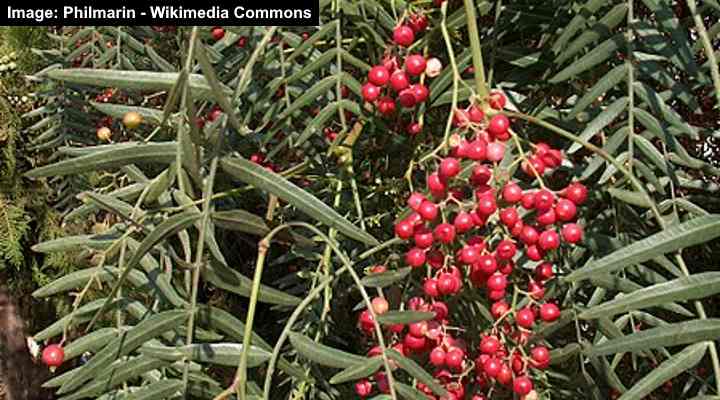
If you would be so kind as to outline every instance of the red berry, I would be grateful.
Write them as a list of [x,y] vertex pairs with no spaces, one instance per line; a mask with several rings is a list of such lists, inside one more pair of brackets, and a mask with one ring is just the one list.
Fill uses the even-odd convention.
[[542,232],[538,239],[538,243],[541,249],[546,251],[553,250],[558,248],[560,244],[560,240],[559,236],[555,230],[550,229]]
[[503,187],[502,196],[503,200],[508,203],[516,203],[520,201],[523,196],[523,192],[519,185],[513,182],[509,182]]
[[553,265],[548,262],[544,262],[540,264],[535,268],[535,274],[537,280],[544,281],[550,279],[554,277]]
[[551,225],[555,223],[557,219],[555,211],[552,208],[543,212],[539,211],[537,216],[536,217],[536,221],[537,221],[539,225],[544,226]]
[[577,243],[581,241],[583,237],[583,230],[581,226],[574,223],[570,223],[563,226],[561,231],[563,239],[567,242],[573,244]]
[[406,253],[405,258],[405,263],[414,268],[418,268],[424,264],[426,259],[425,250],[418,248],[412,248]]
[[446,353],[441,347],[436,347],[430,352],[429,359],[430,363],[437,367],[441,367],[441,366],[445,365]]
[[377,316],[378,315],[383,314],[388,311],[389,307],[389,304],[386,299],[385,299],[381,297],[376,297],[372,299],[371,303],[373,310]]
[[372,392],[372,383],[370,382],[366,379],[363,379],[355,383],[355,390],[356,394],[362,398],[364,398],[370,396]]
[[57,367],[61,366],[64,360],[65,353],[63,347],[57,344],[53,344],[48,346],[43,350],[42,355],[42,359],[44,364],[49,367]]
[[476,263],[480,257],[480,251],[476,247],[467,245],[469,246],[464,246],[460,252],[460,260],[462,263],[470,265]]
[[476,265],[481,271],[487,275],[490,275],[497,271],[497,265],[495,257],[489,254],[482,254],[478,259]]
[[409,46],[413,43],[415,38],[413,30],[410,26],[406,25],[401,25],[396,27],[393,33],[393,39],[395,43],[401,46],[405,47]]
[[454,217],[453,224],[457,233],[464,233],[472,229],[474,225],[471,215],[467,212],[461,211]]
[[502,366],[501,361],[493,357],[489,357],[483,364],[483,369],[485,373],[490,377],[495,378],[499,373]]
[[378,99],[380,95],[380,88],[375,85],[371,83],[366,83],[362,88],[362,95],[364,100],[368,102],[372,102]]
[[472,160],[481,161],[485,159],[487,155],[487,142],[482,139],[476,139],[469,143],[466,152],[466,156]]
[[500,384],[505,385],[509,385],[512,381],[513,376],[511,368],[506,364],[502,362],[501,368],[496,377],[496,379]]
[[413,93],[411,89],[408,88],[401,91],[397,97],[399,102],[402,107],[407,108],[413,108],[416,104],[416,98]]
[[471,178],[472,183],[478,186],[486,184],[492,176],[492,172],[488,166],[483,164],[476,164],[472,171]]
[[492,355],[499,350],[501,345],[499,340],[494,336],[486,336],[481,339],[480,347],[480,351],[485,354]]
[[493,195],[484,195],[478,199],[476,205],[477,203],[477,212],[484,216],[488,216],[494,213],[497,209],[496,201]]
[[419,337],[425,336],[425,335],[427,331],[427,321],[418,321],[420,322],[411,323],[408,325],[409,331],[410,334],[414,336]]
[[512,207],[504,209],[500,212],[500,219],[503,223],[505,225],[510,228],[514,226],[520,219],[519,214],[516,208]]
[[498,245],[496,249],[496,254],[498,259],[503,260],[510,260],[515,256],[516,252],[516,247],[514,243],[510,240],[505,239],[501,241]]
[[474,123],[479,123],[483,121],[484,117],[484,112],[478,107],[474,105],[471,105],[468,110],[468,116],[470,121]]
[[433,278],[427,278],[424,282],[423,286],[423,290],[425,294],[426,295],[433,298],[439,296],[440,294],[438,287],[438,283],[437,279]]
[[427,342],[425,336],[415,336],[411,334],[406,334],[403,340],[403,344],[408,348],[412,350],[420,350],[424,348]]
[[550,360],[550,353],[546,346],[535,346],[531,351],[531,356],[536,365],[541,366],[546,365]]
[[446,353],[445,360],[445,364],[450,368],[454,370],[461,370],[465,355],[463,351],[457,347],[453,347]]
[[410,26],[416,34],[417,33],[421,32],[426,29],[428,25],[428,21],[426,16],[421,14],[414,14],[410,16],[408,22]]
[[429,95],[429,91],[428,89],[425,85],[419,84],[415,84],[410,86],[410,90],[411,90],[417,104],[418,103],[422,103],[426,101]]
[[502,92],[497,90],[491,91],[489,101],[490,107],[496,110],[500,110],[504,108],[506,104],[506,97]]
[[504,137],[507,135],[510,125],[510,121],[506,116],[501,114],[497,114],[492,117],[489,122],[487,130],[492,136],[500,138],[500,137]]
[[532,245],[537,242],[539,238],[539,234],[535,228],[531,226],[525,225],[522,230],[520,236],[520,240],[526,245]]
[[214,27],[211,32],[213,39],[217,41],[221,40],[224,36],[225,35],[225,31],[223,28],[219,27]]
[[486,284],[489,290],[502,291],[507,287],[508,282],[507,281],[507,277],[501,273],[495,273],[489,277]]
[[397,92],[399,92],[409,87],[410,83],[409,79],[404,71],[400,70],[396,70],[390,77],[390,84],[393,89]]
[[434,231],[434,237],[440,242],[445,244],[449,244],[453,242],[455,238],[456,232],[455,234],[455,229],[453,225],[446,223],[441,224],[437,225]]
[[535,321],[535,316],[532,310],[528,308],[523,308],[516,313],[515,318],[517,325],[524,328],[528,328],[528,329],[532,327]]
[[528,285],[528,290],[527,290],[531,297],[536,300],[542,299],[544,297],[545,291],[544,287],[542,283],[531,280]]
[[497,162],[501,161],[504,157],[505,151],[505,144],[501,142],[492,142],[488,143],[487,154],[487,159],[493,162]]
[[418,211],[424,220],[431,221],[435,220],[438,214],[438,208],[436,204],[430,201],[426,201],[422,202]]
[[567,199],[560,199],[555,206],[554,210],[558,220],[565,222],[571,221],[575,218],[577,210],[575,203]]
[[438,289],[440,293],[444,295],[453,294],[457,289],[457,278],[449,273],[441,273],[438,278]]
[[439,167],[439,171],[440,177],[444,179],[448,179],[453,177],[460,173],[460,162],[455,158],[451,157],[447,157],[442,160]]
[[497,319],[501,317],[507,313],[510,309],[510,305],[507,302],[503,301],[497,301],[491,305],[491,313],[494,318]]
[[552,303],[545,303],[540,308],[540,316],[543,321],[548,322],[552,322],[556,320],[560,317],[561,312],[558,306]]
[[410,221],[406,220],[402,220],[395,224],[395,234],[400,238],[406,240],[413,236],[414,232],[414,225]]
[[588,192],[586,187],[582,184],[578,182],[575,182],[566,187],[563,192],[565,197],[577,205],[581,205],[587,200]]
[[529,259],[533,261],[538,261],[542,260],[545,255],[545,251],[537,245],[533,244],[535,245],[531,245],[526,248],[526,254],[528,258]]
[[434,241],[433,232],[428,228],[424,226],[416,227],[414,233],[413,237],[414,241],[416,247],[424,249],[431,247]]
[[440,177],[438,173],[433,173],[428,175],[426,184],[428,188],[431,192],[433,196],[438,197],[443,197],[447,189],[447,186]]
[[369,82],[377,86],[383,86],[387,84],[390,79],[390,73],[386,67],[378,65],[371,68],[368,74],[368,78]]
[[405,69],[407,73],[413,76],[418,76],[423,73],[426,67],[426,60],[422,55],[414,54],[406,57],[405,62]]
[[407,201],[407,205],[412,209],[415,211],[418,211],[422,202],[426,200],[425,195],[424,197],[421,193],[415,192],[409,196],[409,197]]
[[517,394],[521,396],[526,395],[532,391],[533,387],[532,381],[526,376],[522,376],[520,377],[516,377],[513,382],[513,391]]
[[408,125],[407,129],[407,133],[412,136],[415,136],[422,132],[422,125],[416,122],[413,122]]
[[534,206],[537,210],[542,211],[546,211],[552,208],[554,201],[554,195],[550,191],[546,189],[542,189],[534,194]]
[[524,193],[521,199],[521,203],[522,207],[528,210],[530,210],[534,208],[535,207],[534,203],[535,199],[534,197],[534,193]]
[[378,100],[377,108],[380,113],[386,116],[393,114],[396,110],[396,104],[394,99],[388,96],[384,96]]

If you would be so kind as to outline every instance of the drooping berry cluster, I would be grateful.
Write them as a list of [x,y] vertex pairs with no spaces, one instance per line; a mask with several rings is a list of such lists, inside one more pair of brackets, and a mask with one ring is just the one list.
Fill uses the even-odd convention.
[[[436,58],[426,59],[423,55],[414,53],[406,54],[400,62],[397,56],[390,49],[382,63],[371,68],[367,77],[367,81],[362,88],[362,95],[365,101],[375,104],[376,108],[382,115],[389,116],[395,113],[399,102],[401,107],[410,109],[426,101],[430,95],[427,87],[422,81],[421,76],[434,77],[441,73],[442,63]],[[413,14],[403,23],[396,27],[393,33],[393,41],[398,48],[397,52],[407,52],[404,48],[411,46],[415,41],[416,36],[427,29],[427,18],[421,14]],[[408,129],[410,134],[418,134],[420,129],[419,125],[411,124]],[[413,82],[414,78],[421,80]]]
[[[522,398],[533,398],[539,370],[547,368],[550,362],[550,350],[539,340],[530,341],[538,321],[549,323],[560,318],[560,307],[554,302],[545,299],[545,287],[556,275],[554,263],[563,246],[573,246],[583,239],[583,229],[576,221],[579,207],[586,201],[588,195],[586,187],[576,181],[557,191],[547,188],[542,178],[563,164],[563,153],[543,143],[530,143],[516,136],[514,142],[533,151],[514,150],[515,162],[522,163],[525,176],[516,180],[497,164],[506,157],[505,142],[515,135],[506,116],[493,110],[504,107],[507,99],[499,92],[493,92],[485,110],[495,115],[488,118],[479,105],[470,104],[467,108],[455,111],[454,122],[458,130],[449,156],[438,160],[436,169],[426,176],[426,193],[416,192],[407,197],[408,215],[395,224],[395,235],[411,244],[404,257],[404,264],[424,274],[418,296],[409,299],[404,305],[405,309],[435,312],[432,320],[386,327],[394,349],[416,359],[434,371],[434,377],[457,399],[465,398],[465,390],[474,390],[476,400],[487,399],[491,393],[513,392]],[[471,297],[484,296],[493,319],[489,327],[473,329],[482,332],[480,337],[467,337],[468,327],[452,325],[450,304],[460,307],[466,297],[456,297],[462,292],[469,292]],[[359,316],[359,326],[367,335],[374,335],[372,315],[365,309]],[[384,299],[378,298],[372,302],[375,314],[383,314],[390,307]],[[358,394],[371,392],[372,383],[368,380],[358,383]],[[433,398],[431,390],[419,383],[417,388]],[[384,304],[378,310],[376,302]]]

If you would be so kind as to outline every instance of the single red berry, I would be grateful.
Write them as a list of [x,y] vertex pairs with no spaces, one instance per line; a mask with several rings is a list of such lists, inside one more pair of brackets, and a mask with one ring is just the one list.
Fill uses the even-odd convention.
[[440,177],[444,179],[448,179],[453,177],[459,174],[460,170],[460,163],[457,158],[448,157],[443,159],[440,163],[439,170]]
[[497,271],[497,264],[496,260],[494,256],[489,254],[484,254],[479,256],[476,265],[481,271],[487,275],[491,275]]
[[456,291],[457,287],[456,277],[449,273],[441,273],[438,277],[438,289],[441,294],[446,295],[454,293]]
[[63,347],[57,344],[53,344],[48,346],[43,350],[42,355],[42,359],[44,364],[49,367],[57,367],[61,366],[64,360],[65,355]]
[[420,193],[416,192],[413,192],[409,197],[407,201],[407,205],[412,209],[415,211],[418,211],[422,202],[426,200],[425,196]]
[[513,182],[508,182],[503,188],[502,193],[502,197],[505,202],[510,203],[515,203],[519,202],[522,198],[523,192],[521,188],[517,183]]
[[453,224],[455,228],[456,232],[461,234],[466,232],[472,229],[474,225],[474,223],[470,214],[464,211],[460,211],[455,217],[453,221]]
[[412,248],[406,253],[405,258],[405,263],[414,268],[418,268],[424,264],[426,259],[425,250],[418,248]]
[[506,275],[496,272],[488,278],[486,285],[488,289],[496,291],[501,291],[506,288],[508,283]]
[[440,294],[438,287],[438,283],[437,279],[433,278],[426,278],[423,284],[423,290],[425,294],[426,295],[433,298],[439,296]]
[[444,365],[445,365],[446,353],[440,346],[433,348],[433,349],[430,353],[429,357],[429,361],[436,367],[440,367]]
[[415,39],[413,30],[410,26],[406,25],[401,25],[396,27],[393,33],[393,39],[395,43],[401,46],[405,47],[409,46],[413,43]]
[[410,86],[410,88],[415,99],[416,103],[422,103],[426,101],[429,96],[429,91],[427,87],[425,85],[421,84],[414,84]]
[[408,348],[412,350],[420,350],[424,348],[427,344],[427,340],[425,336],[417,336],[410,334],[406,334],[403,340],[403,344]]
[[549,190],[545,189],[541,189],[534,194],[534,208],[540,211],[547,211],[553,207],[554,200],[554,196]]
[[533,299],[538,300],[543,298],[545,293],[545,289],[542,283],[531,280],[528,285],[528,292]]
[[540,316],[543,321],[548,322],[552,322],[556,320],[560,317],[561,312],[558,306],[552,303],[544,303],[540,308]]
[[572,221],[575,218],[577,210],[575,203],[567,199],[559,199],[555,206],[554,210],[558,220],[564,222]]
[[521,199],[521,206],[527,210],[532,210],[535,206],[534,202],[535,200],[534,193],[526,192],[528,193],[523,193],[523,195]]
[[501,210],[500,215],[500,219],[504,225],[510,228],[514,226],[520,219],[517,209],[513,207],[509,207]]
[[407,127],[407,133],[411,136],[415,136],[421,133],[422,129],[422,125],[416,122],[411,122]]
[[504,108],[506,104],[506,97],[500,90],[496,90],[491,91],[489,101],[490,107],[496,110],[500,110]]
[[503,260],[510,260],[515,256],[516,252],[516,245],[510,240],[505,239],[498,243],[496,250],[496,254],[498,259]]
[[504,137],[508,132],[510,126],[510,122],[508,118],[504,115],[500,114],[496,114],[490,119],[487,130],[492,136],[497,138]]
[[496,379],[500,384],[505,385],[509,385],[512,381],[513,375],[512,370],[507,364],[503,363],[502,364],[500,370],[497,375]]
[[426,29],[428,25],[428,21],[426,16],[422,14],[411,14],[408,20],[409,25],[413,30],[416,33],[422,32]]
[[502,366],[501,361],[493,357],[489,357],[483,364],[483,369],[486,374],[490,377],[495,378],[499,373]]
[[510,306],[507,302],[503,301],[497,301],[491,305],[491,313],[494,318],[497,319],[501,317],[510,311]]
[[224,36],[225,35],[225,31],[223,28],[219,27],[214,27],[211,32],[213,39],[217,41],[221,40]]
[[368,78],[369,82],[377,86],[385,86],[390,79],[390,73],[387,68],[381,65],[376,66],[372,67],[368,74]]
[[468,109],[468,116],[470,121],[474,123],[479,123],[483,121],[485,116],[483,111],[477,106],[475,105],[471,105]]
[[539,238],[539,234],[535,228],[531,226],[525,225],[522,230],[520,236],[520,240],[526,245],[532,245],[536,243]]
[[485,354],[492,355],[500,349],[501,344],[497,337],[493,336],[486,336],[481,339],[480,347],[480,351]]
[[413,236],[414,232],[414,225],[410,221],[406,220],[402,220],[395,224],[395,234],[400,238],[406,240]]
[[541,226],[545,226],[554,224],[556,222],[557,218],[555,211],[552,208],[545,211],[538,211],[536,218],[537,223]]
[[550,360],[550,353],[547,347],[541,345],[534,347],[531,351],[531,356],[536,365],[541,366],[546,365]]
[[426,67],[426,60],[422,55],[414,54],[406,57],[405,62],[405,69],[407,73],[413,76],[418,76],[423,73]]
[[496,141],[488,143],[487,152],[487,159],[493,162],[497,162],[501,161],[504,157],[505,153],[505,144],[502,142],[498,142]]
[[434,239],[433,233],[428,227],[422,226],[418,227],[416,226],[414,230],[413,239],[416,247],[426,249],[432,246]]
[[517,325],[524,328],[528,329],[532,327],[535,321],[535,316],[532,310],[528,308],[524,308],[516,312],[515,318]]
[[570,224],[565,224],[562,228],[561,232],[563,238],[566,242],[574,244],[582,241],[583,235],[583,230],[581,226],[577,224],[573,223],[568,223]]
[[372,102],[378,99],[381,91],[379,87],[371,83],[367,83],[362,86],[362,95],[364,100],[368,102]]
[[516,377],[513,382],[513,391],[518,395],[522,396],[526,395],[532,391],[533,387],[532,381],[526,376],[522,376],[520,377]]
[[534,244],[526,247],[526,255],[530,260],[535,261],[540,261],[544,258],[545,254],[545,252],[541,247],[540,249],[539,245]]
[[577,205],[581,205],[587,200],[588,192],[587,188],[582,184],[578,182],[575,182],[566,187],[563,192],[564,197],[568,199]]
[[390,77],[390,84],[393,89],[397,92],[399,92],[409,87],[410,83],[409,79],[404,71],[400,70],[395,70]]
[[494,213],[497,209],[496,201],[494,196],[490,195],[484,195],[478,199],[476,204],[477,208],[476,207],[477,212],[484,216],[488,216]]
[[471,176],[471,180],[473,184],[477,186],[486,184],[492,176],[492,172],[488,166],[483,164],[476,164],[472,171]]
[[436,204],[430,201],[426,201],[422,202],[418,211],[422,218],[427,221],[431,221],[435,220],[438,214],[438,208]]
[[482,139],[477,139],[469,142],[465,153],[468,158],[475,161],[481,161],[486,159],[487,155],[487,142]]
[[393,114],[396,110],[396,104],[394,99],[388,96],[384,96],[378,100],[377,108],[380,113],[386,116]]
[[443,197],[447,189],[447,185],[440,177],[438,173],[433,173],[428,175],[426,184],[428,188],[435,197]]
[[556,231],[552,229],[544,230],[540,235],[538,239],[538,243],[541,249],[546,251],[553,250],[558,248],[560,244],[560,240],[559,236]]
[[416,104],[416,99],[411,89],[408,88],[401,91],[398,95],[398,100],[401,106],[405,108],[413,108]]
[[366,379],[363,379],[355,383],[355,390],[356,394],[362,398],[369,397],[372,393],[372,383]]
[[505,296],[507,291],[503,290],[490,290],[487,292],[488,298],[492,301],[497,301],[502,300]]
[[465,355],[463,351],[457,347],[453,347],[446,353],[445,360],[445,364],[450,368],[454,370],[461,370]]
[[388,311],[389,307],[389,304],[386,299],[385,299],[381,297],[376,297],[372,299],[371,303],[373,310],[377,316],[378,315],[383,314]]
[[540,264],[535,268],[535,273],[536,279],[540,281],[544,281],[550,279],[554,277],[553,265],[549,262],[544,262]]
[[462,263],[470,265],[476,263],[480,257],[480,251],[476,247],[468,245],[463,247],[460,252],[460,260]]
[[448,223],[443,223],[436,226],[434,232],[434,236],[440,243],[449,244],[453,242],[455,238],[456,234],[454,226]]

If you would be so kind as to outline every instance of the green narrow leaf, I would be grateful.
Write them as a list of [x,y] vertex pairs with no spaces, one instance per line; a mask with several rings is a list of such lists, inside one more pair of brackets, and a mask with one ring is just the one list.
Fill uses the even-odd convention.
[[52,176],[75,174],[103,169],[115,168],[138,163],[160,163],[169,164],[175,161],[177,146],[175,142],[158,143],[110,145],[107,150],[65,160],[52,164],[32,169],[24,174],[29,178],[38,178]]
[[329,76],[314,84],[311,88],[307,89],[303,94],[296,99],[281,113],[277,116],[277,120],[282,120],[286,118],[294,112],[306,106],[311,103],[316,101],[319,96],[328,92],[331,88],[335,87],[337,80],[336,76]]
[[364,361],[351,366],[336,374],[331,378],[329,382],[334,385],[356,380],[367,377],[375,373],[384,364],[381,356],[368,358]]
[[[252,285],[252,279],[249,278],[229,267],[223,265],[219,262],[211,261],[202,269],[201,273],[204,279],[219,288],[239,295],[245,297],[250,297]],[[288,306],[293,306],[300,303],[301,299],[271,287],[261,284],[258,301],[266,303]]]
[[[155,91],[169,91],[178,79],[178,73],[173,73],[142,71],[133,71],[76,68],[72,69],[57,69],[47,72],[47,76],[52,79],[71,83],[101,87],[110,87],[148,92]],[[191,74],[189,78],[192,97],[196,99],[209,100],[213,98],[212,89],[204,77],[198,74]],[[229,94],[233,92],[228,88],[224,86],[223,91]]]
[[119,332],[114,328],[102,328],[81,337],[80,337],[64,347],[64,360],[70,360],[81,355],[87,351],[94,352],[107,344],[112,339],[116,338]]
[[433,377],[418,364],[414,361],[401,355],[401,354],[392,349],[388,349],[386,353],[388,357],[395,361],[398,365],[398,366],[404,370],[414,378],[428,386],[434,393],[440,396],[446,396],[448,391],[436,381]]
[[374,237],[354,225],[331,208],[311,194],[298,187],[281,176],[245,159],[238,157],[226,157],[221,160],[221,166],[227,173],[238,179],[259,189],[267,191],[281,199],[288,202],[315,219],[335,229],[349,237],[369,245],[378,245],[379,243]]
[[651,204],[643,194],[633,191],[626,190],[622,189],[612,188],[608,188],[607,191],[611,196],[620,200],[626,203],[637,206],[647,208],[651,208]]
[[114,118],[122,119],[125,114],[129,112],[138,112],[143,118],[143,123],[148,123],[154,125],[158,125],[162,122],[163,114],[161,111],[144,107],[130,106],[119,104],[114,104],[90,101],[90,104],[99,111]]
[[236,209],[232,210],[212,212],[211,217],[216,226],[225,229],[237,231],[255,235],[258,236],[263,236],[269,233],[270,229],[265,222],[263,218],[242,209]]
[[683,248],[706,242],[720,236],[720,215],[714,214],[700,217],[678,224],[670,226],[664,230],[614,252],[604,257],[590,262],[583,267],[573,272],[563,279],[570,282],[585,279],[597,274],[604,274],[652,259],[658,256]]
[[422,392],[415,388],[400,382],[396,381],[395,380],[394,385],[398,393],[403,397],[400,398],[411,400],[425,400],[429,398]]
[[332,20],[319,28],[317,32],[312,35],[301,43],[286,60],[287,63],[291,63],[295,58],[302,54],[308,49],[312,47],[316,42],[323,38],[330,33],[334,33],[334,31],[339,20]]
[[178,379],[164,379],[145,386],[136,391],[132,392],[125,397],[124,400],[158,400],[167,398],[175,395],[177,392],[182,390],[183,386],[183,382]]
[[[591,283],[596,286],[604,288],[608,290],[626,293],[630,293],[642,289],[643,286],[632,281],[615,275],[608,275],[610,274],[602,276],[596,275],[591,278]],[[694,314],[681,305],[674,303],[662,304],[662,308],[675,313],[688,317],[693,317]],[[665,280],[661,282],[652,282],[656,284],[668,282]]]
[[593,87],[588,90],[575,104],[567,117],[569,119],[575,117],[598,99],[598,98],[624,81],[627,76],[627,68],[625,63],[616,66],[596,82]]
[[720,319],[697,319],[688,321],[664,325],[660,327],[643,330],[598,344],[591,347],[588,352],[588,356],[603,356],[611,354],[626,352],[636,352],[663,347],[668,347],[720,339]]
[[606,61],[613,56],[618,49],[625,44],[624,34],[620,33],[601,43],[595,47],[589,52],[573,63],[559,72],[548,81],[551,83],[559,83],[574,77],[583,72],[601,63]]
[[367,287],[377,288],[381,288],[389,286],[404,279],[411,271],[411,267],[406,267],[395,270],[392,270],[381,273],[376,273],[366,276],[361,279],[362,284]]
[[555,53],[559,53],[567,44],[570,40],[578,31],[584,27],[588,18],[594,15],[595,12],[607,4],[607,0],[589,0],[583,4],[583,6],[574,16],[567,26],[563,29],[561,34],[553,45],[552,48]]
[[321,365],[337,368],[347,368],[358,364],[364,362],[366,358],[339,350],[316,342],[306,336],[293,332],[289,332],[289,338],[290,342],[298,353],[309,360]]
[[[628,104],[628,97],[621,97],[615,101],[605,109],[600,112],[597,117],[590,122],[579,136],[580,139],[584,141],[590,141],[597,133],[605,128],[613,122],[626,108]],[[568,154],[572,154],[583,147],[581,144],[574,142],[568,150]]]
[[109,366],[117,359],[130,353],[149,340],[167,331],[175,328],[182,323],[189,316],[185,310],[175,310],[173,311],[167,311],[152,315],[132,328],[122,334],[111,342],[99,352],[92,357],[86,364],[81,367],[80,371],[76,374],[61,387],[57,394],[68,393],[76,389],[88,380]]
[[105,235],[76,235],[45,241],[32,246],[31,249],[36,252],[43,253],[61,252],[82,249],[105,250],[113,244],[117,238]]
[[[176,347],[172,347],[151,343],[147,343],[141,347],[139,351],[147,356],[166,361],[179,361],[186,358],[192,361],[204,364],[210,364],[234,367],[238,365],[242,349],[242,344],[232,343],[210,343],[196,344]],[[270,353],[252,345],[248,354],[247,367],[252,368],[260,366],[270,358]]]
[[607,12],[594,26],[584,32],[575,40],[571,43],[566,48],[555,61],[557,64],[561,64],[580,51],[587,45],[596,41],[604,36],[608,36],[614,28],[624,21],[628,8],[627,3],[620,3]]
[[435,317],[435,312],[408,311],[404,311],[392,310],[377,316],[378,322],[385,325],[406,324],[422,321],[429,320]]
[[651,307],[673,302],[703,298],[720,293],[720,272],[705,272],[650,286],[619,297],[613,300],[600,304],[580,313],[580,318],[590,319],[617,314],[637,309]]
[[702,342],[688,347],[665,361],[646,375],[638,382],[620,397],[618,400],[632,400],[644,398],[666,382],[698,364],[705,354],[707,349],[707,343]]

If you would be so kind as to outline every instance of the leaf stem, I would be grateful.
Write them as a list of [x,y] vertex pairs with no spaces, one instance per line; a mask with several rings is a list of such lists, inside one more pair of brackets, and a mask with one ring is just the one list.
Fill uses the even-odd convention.
[[479,33],[477,25],[477,19],[475,11],[476,7],[473,0],[464,0],[464,4],[467,18],[468,32],[472,54],[476,88],[477,93],[483,103],[487,103],[488,93],[487,84],[485,76]]

